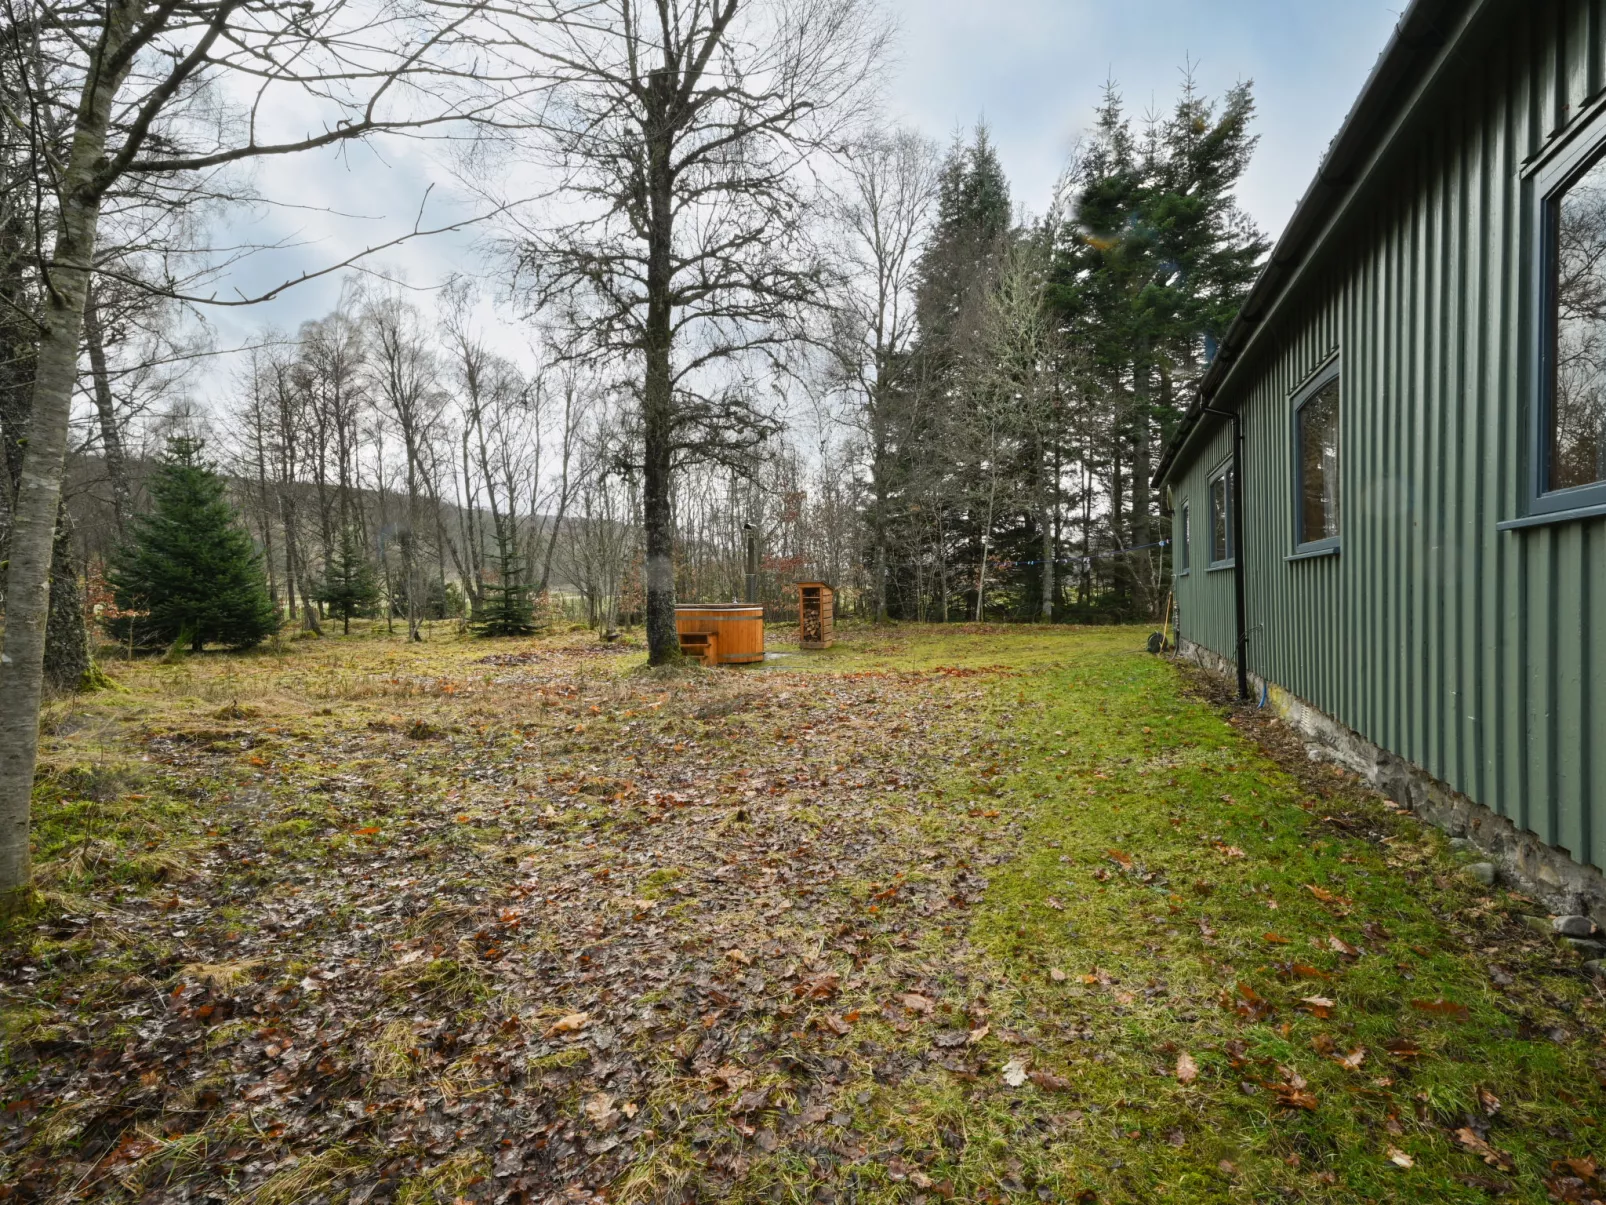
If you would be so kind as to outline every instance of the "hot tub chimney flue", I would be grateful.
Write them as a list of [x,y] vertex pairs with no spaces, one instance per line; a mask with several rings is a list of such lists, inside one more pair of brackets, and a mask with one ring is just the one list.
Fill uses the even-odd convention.
[[753,524],[744,524],[743,529],[746,535],[745,594],[745,602],[755,605],[758,601],[758,556],[757,531]]

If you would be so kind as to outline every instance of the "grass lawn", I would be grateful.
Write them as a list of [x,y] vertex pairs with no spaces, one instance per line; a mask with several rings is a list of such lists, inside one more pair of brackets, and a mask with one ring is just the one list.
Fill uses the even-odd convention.
[[373,632],[256,652],[110,667],[124,689],[52,704],[35,809],[42,910],[0,939],[0,1201],[306,1202],[613,1201],[1584,1202],[1600,1195],[1603,997],[1572,952],[1523,923],[1533,903],[1465,880],[1445,839],[1304,752],[1276,722],[1146,652],[1139,629],[848,628],[836,648],[740,670],[647,672],[640,647],[602,648],[583,634],[494,643],[440,632],[418,647]]

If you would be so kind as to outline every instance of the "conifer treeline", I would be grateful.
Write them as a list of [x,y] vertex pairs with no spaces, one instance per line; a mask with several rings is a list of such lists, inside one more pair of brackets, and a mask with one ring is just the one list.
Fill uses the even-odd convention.
[[1067,172],[1055,203],[1035,222],[1012,222],[1010,190],[985,126],[950,148],[942,164],[935,219],[917,265],[915,294],[918,334],[892,388],[870,396],[883,454],[866,456],[866,538],[886,560],[886,612],[906,618],[1073,618],[1146,616],[1159,608],[1168,564],[1158,501],[1149,483],[1159,449],[1186,407],[1190,390],[1249,288],[1267,245],[1234,196],[1253,149],[1251,91],[1243,84],[1213,103],[1187,81],[1169,115],[1134,124],[1113,88],[1107,89],[1091,139]]

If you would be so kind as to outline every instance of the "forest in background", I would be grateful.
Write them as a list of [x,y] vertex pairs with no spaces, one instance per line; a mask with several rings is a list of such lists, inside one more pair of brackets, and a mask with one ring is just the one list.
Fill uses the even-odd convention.
[[[677,446],[673,494],[675,597],[717,601],[741,591],[744,525],[760,531],[764,601],[785,607],[796,579],[833,582],[843,611],[875,619],[1084,621],[1155,616],[1170,566],[1150,469],[1255,272],[1266,245],[1234,197],[1254,145],[1250,87],[1208,99],[1187,80],[1170,111],[1133,121],[1112,86],[1044,214],[1032,217],[1016,202],[984,125],[943,149],[916,130],[864,136],[852,147],[807,220],[822,288],[785,320],[722,430]],[[327,613],[319,587],[349,537],[376,571],[391,621],[470,616],[509,574],[599,628],[639,622],[644,608],[639,383],[617,363],[564,346],[514,264],[489,249],[481,277],[422,292],[352,276],[335,309],[289,332],[265,329],[221,395],[198,398],[183,382],[208,349],[172,265],[205,239],[207,204],[169,210],[143,243],[131,239],[93,285],[86,305],[64,518],[95,601],[99,570],[144,502],[143,478],[171,435],[201,436],[263,555],[272,599],[290,620],[316,630]],[[5,434],[0,545],[5,541],[26,438],[30,357],[26,327],[13,310],[0,318],[10,349],[0,368],[0,431]],[[4,216],[0,289],[23,309],[39,282],[29,271],[28,212],[11,204]],[[531,354],[517,359],[475,322],[481,298],[528,323]]]

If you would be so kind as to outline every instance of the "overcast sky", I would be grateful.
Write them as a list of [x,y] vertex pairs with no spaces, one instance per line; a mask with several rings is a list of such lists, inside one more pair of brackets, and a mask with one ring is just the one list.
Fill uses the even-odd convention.
[[[958,0],[884,0],[901,24],[899,61],[888,88],[890,115],[942,140],[984,118],[991,129],[1018,204],[1040,214],[1070,151],[1086,129],[1106,78],[1114,80],[1134,115],[1170,106],[1188,60],[1204,93],[1214,97],[1240,79],[1253,81],[1260,143],[1243,188],[1243,203],[1268,235],[1280,232],[1398,19],[1402,0]],[[410,224],[431,172],[423,148],[356,149],[343,156],[271,164],[281,194],[289,176],[298,202],[361,216],[344,222],[309,213],[267,213],[253,232],[309,240],[297,253],[262,256],[228,283],[257,290],[316,263],[340,259],[342,244]],[[339,285],[330,281],[294,289],[272,304],[213,314],[221,346],[239,345],[265,322],[288,329],[331,308]],[[432,286],[450,271],[476,267],[468,235],[411,244],[378,262],[420,286]]]
[[1002,0],[889,0],[902,28],[902,64],[891,94],[907,120],[941,137],[984,116],[996,139],[1018,203],[1041,213],[1063,162],[1089,123],[1105,80],[1113,80],[1135,116],[1173,103],[1185,62],[1192,61],[1202,91],[1214,97],[1241,79],[1254,82],[1260,144],[1243,192],[1245,205],[1269,234],[1279,233],[1399,18],[1402,0]]

